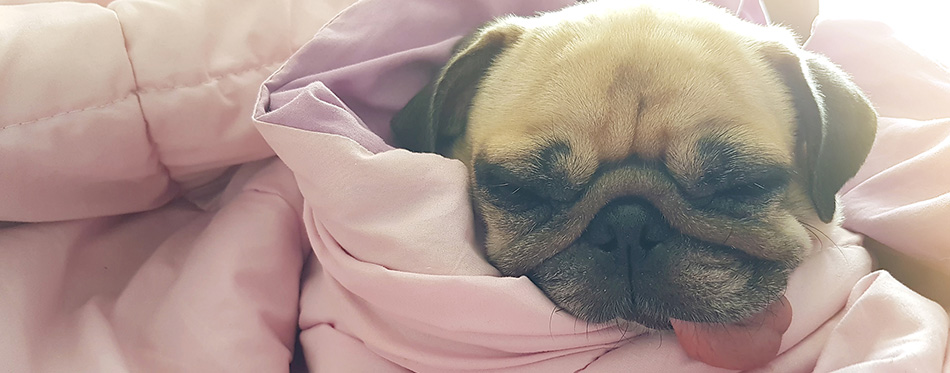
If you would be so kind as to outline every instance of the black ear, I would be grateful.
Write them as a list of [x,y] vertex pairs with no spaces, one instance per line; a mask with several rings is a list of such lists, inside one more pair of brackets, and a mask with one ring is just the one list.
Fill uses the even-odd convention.
[[836,206],[835,195],[846,182],[856,174],[869,152],[876,133],[877,115],[868,99],[843,71],[824,57],[813,53],[783,46],[772,45],[764,49],[770,63],[778,70],[794,101],[798,124],[798,160],[806,171],[810,196],[819,218],[826,223],[832,221]]
[[467,125],[469,109],[482,77],[486,74],[496,56],[509,46],[516,42],[525,30],[522,26],[515,24],[515,18],[507,18],[489,24],[460,42],[456,47],[456,52],[436,78],[414,97],[391,119],[391,128],[397,145],[415,151],[444,153],[450,150],[451,146],[459,136],[463,134]]

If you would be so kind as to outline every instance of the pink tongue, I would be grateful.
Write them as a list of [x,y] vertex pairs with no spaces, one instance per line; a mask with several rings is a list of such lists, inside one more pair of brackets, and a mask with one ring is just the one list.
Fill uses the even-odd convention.
[[771,361],[777,354],[780,347],[782,334],[789,328],[793,311],[786,298],[783,296],[761,312],[737,323],[725,325],[689,322],[675,319],[670,320],[676,335],[681,345],[690,357],[710,365],[727,369],[744,370],[759,367]]

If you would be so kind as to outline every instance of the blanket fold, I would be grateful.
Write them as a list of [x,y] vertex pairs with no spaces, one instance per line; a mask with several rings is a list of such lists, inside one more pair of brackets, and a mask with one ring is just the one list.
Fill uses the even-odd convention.
[[[335,344],[334,352],[355,356],[375,355],[384,358],[338,365],[353,369],[386,366],[387,370],[436,371],[618,371],[630,366],[649,371],[720,371],[689,359],[671,334],[648,334],[615,325],[589,325],[561,313],[525,278],[503,278],[485,262],[475,237],[465,167],[459,162],[431,154],[416,154],[390,147],[388,120],[422,86],[448,57],[455,40],[495,14],[525,14],[566,5],[555,1],[526,1],[515,4],[490,1],[469,2],[465,7],[431,1],[411,1],[395,9],[382,2],[368,0],[355,5],[330,24],[263,85],[255,115],[264,138],[296,176],[305,201],[304,219],[319,268],[305,279],[301,302],[301,340]],[[871,258],[860,245],[860,237],[838,229],[813,242],[822,249],[793,274],[786,295],[796,311],[791,327],[782,340],[781,354],[766,370],[792,367],[836,369],[860,362],[883,368],[894,365],[936,366],[933,353],[946,348],[947,319],[941,307],[901,287],[891,277],[872,272]],[[874,312],[879,316],[903,318],[897,308],[874,310],[873,301],[848,303],[849,295],[868,282],[875,285],[859,296],[888,299],[896,304],[918,303],[934,327],[910,333],[922,345],[915,349],[901,332],[879,335],[878,342],[910,348],[916,352],[877,364],[866,351],[852,353],[827,347],[830,340],[856,338],[843,332],[855,313]],[[304,343],[308,362],[331,359],[325,347]],[[358,26],[380,12],[394,15],[374,19],[374,29]],[[888,298],[887,291],[905,292],[908,298]],[[350,40],[361,40],[360,48],[350,48]]]
[[258,85],[318,30],[327,19],[354,0],[312,0],[250,1],[237,5],[219,1],[153,1],[121,0],[102,5],[68,2],[0,6],[0,58],[0,160],[0,221],[59,221],[152,210],[225,174],[231,166],[274,156],[253,126],[250,116]]
[[[525,15],[566,6],[571,0],[360,1],[320,28],[353,0],[296,0],[225,2],[206,0],[117,0],[104,4],[40,1],[32,4],[0,6],[0,174],[0,372],[121,372],[125,371],[288,372],[297,342],[304,356],[293,364],[318,372],[357,371],[389,372],[506,371],[514,372],[723,371],[689,359],[670,333],[650,333],[616,324],[589,325],[559,311],[527,278],[503,277],[484,260],[473,222],[464,165],[437,155],[413,153],[390,146],[389,120],[446,60],[457,38],[494,16],[511,13]],[[807,47],[826,54],[850,72],[882,112],[881,133],[864,168],[842,191],[847,229],[886,243],[905,254],[935,263],[948,262],[946,231],[940,225],[950,210],[939,170],[948,167],[950,73],[898,42],[881,23],[827,18],[817,25]],[[796,309],[778,357],[759,371],[948,371],[948,313],[875,267],[859,235],[842,229],[816,236],[816,252],[792,276],[786,296]],[[754,22],[767,22],[757,1],[723,0],[715,2]],[[8,226],[3,221],[39,222]]]

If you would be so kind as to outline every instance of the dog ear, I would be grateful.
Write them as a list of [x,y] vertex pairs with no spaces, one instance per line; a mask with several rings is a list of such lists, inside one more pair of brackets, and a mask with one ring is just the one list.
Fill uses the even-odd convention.
[[491,23],[460,41],[453,56],[435,79],[410,100],[408,104],[391,119],[391,126],[395,140],[398,145],[414,151],[445,153],[459,136],[463,134],[468,121],[469,108],[482,78],[487,72],[496,56],[519,39],[525,28],[515,23],[515,18],[506,18]]
[[841,69],[822,56],[785,45],[773,44],[764,48],[766,58],[778,71],[792,96],[798,124],[798,142],[797,147],[798,161],[806,172],[808,192],[819,218],[828,224],[833,218],[836,207],[835,195],[846,182],[856,174],[869,152],[876,133],[877,115],[869,100]]

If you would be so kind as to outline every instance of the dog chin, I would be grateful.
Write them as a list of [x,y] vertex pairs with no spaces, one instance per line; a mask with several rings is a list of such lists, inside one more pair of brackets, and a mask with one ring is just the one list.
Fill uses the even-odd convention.
[[578,242],[535,267],[527,275],[558,307],[579,318],[592,323],[602,323],[620,319],[635,322],[652,329],[663,330],[671,328],[670,319],[694,322],[723,324],[737,322],[760,312],[782,296],[791,268],[782,263],[752,257],[736,249],[684,237],[656,246],[649,255],[637,255],[627,251],[610,252]]

